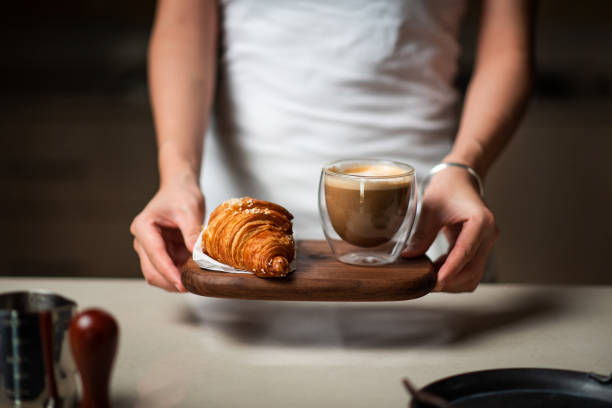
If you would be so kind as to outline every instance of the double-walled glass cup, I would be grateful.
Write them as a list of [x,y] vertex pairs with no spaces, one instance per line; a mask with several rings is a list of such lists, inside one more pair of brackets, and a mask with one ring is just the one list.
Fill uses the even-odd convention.
[[319,188],[319,208],[324,234],[336,258],[341,262],[358,265],[380,265],[392,263],[396,261],[414,224],[417,205],[417,190],[415,169],[409,165],[394,161],[373,159],[338,160],[325,166],[321,173]]

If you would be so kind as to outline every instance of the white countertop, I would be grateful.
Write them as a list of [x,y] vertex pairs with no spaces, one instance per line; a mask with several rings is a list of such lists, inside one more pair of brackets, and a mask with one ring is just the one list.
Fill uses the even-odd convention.
[[96,306],[115,314],[121,328],[119,353],[113,370],[112,396],[115,407],[293,407],[405,407],[409,399],[399,381],[407,375],[418,387],[450,375],[475,370],[506,367],[546,367],[610,373],[612,366],[612,287],[562,287],[482,284],[473,294],[431,294],[417,300],[379,303],[314,303],[219,300],[187,295],[169,294],[148,286],[141,280],[0,278],[0,291],[48,289],[76,300],[80,309]]

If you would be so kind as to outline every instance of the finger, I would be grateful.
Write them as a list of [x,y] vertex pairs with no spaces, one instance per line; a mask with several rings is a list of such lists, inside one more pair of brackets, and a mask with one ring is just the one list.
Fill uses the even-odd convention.
[[177,289],[172,282],[167,279],[156,270],[148,258],[147,254],[137,240],[134,240],[134,248],[139,256],[141,268],[146,281],[150,285],[158,287],[170,292],[176,292]]
[[168,253],[173,261],[175,265],[179,266],[183,265],[186,261],[192,257],[192,254],[186,247],[182,236],[180,230],[176,229],[162,229],[162,236],[166,244],[166,248]]
[[487,239],[480,247],[472,260],[457,274],[455,279],[449,279],[444,290],[446,292],[458,293],[459,292],[471,292],[475,290],[479,284],[484,274],[488,258],[495,241],[495,239]]
[[185,247],[190,251],[188,252],[193,252],[194,247],[198,237],[202,229],[202,221],[201,219],[189,216],[178,216],[177,219],[177,223],[181,233],[184,243]]
[[[433,264],[434,269],[437,273],[446,260],[448,256],[448,254],[444,254],[442,255],[432,262]],[[437,282],[433,290],[431,291],[437,292],[441,291]]]
[[198,204],[195,208],[190,208],[183,211],[177,215],[176,220],[184,241],[185,245],[190,252],[192,252],[198,237],[202,229],[204,210],[203,205]]
[[439,290],[445,290],[446,281],[450,279],[456,274],[463,269],[466,264],[472,260],[480,247],[483,237],[483,231],[485,227],[484,223],[478,219],[472,218],[465,222],[462,227],[458,237],[445,262],[440,269],[438,275],[438,284]]
[[424,205],[422,208],[418,223],[414,233],[408,245],[402,252],[402,257],[413,257],[423,255],[428,250],[442,226],[440,221],[434,210],[430,207]]
[[159,227],[150,222],[142,221],[135,224],[134,229],[135,235],[139,243],[142,247],[155,269],[171,282],[172,282],[177,289],[182,291],[184,288],[180,279],[180,274],[178,269],[170,257],[167,251],[166,245],[162,237]]
[[454,246],[460,233],[461,229],[461,224],[450,224],[452,225],[447,225],[442,228],[442,232],[446,238],[449,244],[448,252],[450,252]]

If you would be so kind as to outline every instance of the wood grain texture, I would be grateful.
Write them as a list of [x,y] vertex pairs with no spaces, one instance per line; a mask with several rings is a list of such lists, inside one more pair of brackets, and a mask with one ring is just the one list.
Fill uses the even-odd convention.
[[425,257],[407,260],[403,259],[394,264],[377,267],[365,267],[349,265],[336,261],[326,241],[299,241],[297,249],[297,270],[285,278],[271,279],[264,279],[248,274],[235,274],[201,269],[193,260],[189,260],[181,269],[182,281],[187,290],[196,294],[209,297],[269,300],[308,301],[389,301],[415,299],[429,293],[435,285],[436,275],[431,261]]

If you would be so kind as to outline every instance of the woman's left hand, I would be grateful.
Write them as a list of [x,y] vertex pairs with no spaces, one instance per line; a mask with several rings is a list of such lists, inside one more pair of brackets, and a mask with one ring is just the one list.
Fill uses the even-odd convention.
[[483,276],[488,256],[499,234],[493,214],[483,202],[469,173],[460,168],[449,167],[433,176],[424,194],[419,222],[409,244],[402,253],[402,257],[413,257],[423,255],[429,248],[439,231],[443,231],[450,243],[449,253],[434,262],[438,270],[437,284],[434,291],[455,292],[469,292],[475,290]]

